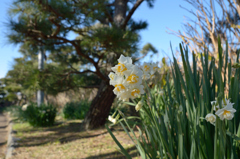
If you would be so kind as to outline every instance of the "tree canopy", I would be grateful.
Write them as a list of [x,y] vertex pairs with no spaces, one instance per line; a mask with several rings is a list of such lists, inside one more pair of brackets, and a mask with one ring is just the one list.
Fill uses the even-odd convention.
[[[10,19],[8,26],[10,30],[8,36],[10,43],[17,44],[21,44],[25,51],[25,56],[31,56],[37,53],[39,47],[43,47],[45,51],[45,55],[48,60],[56,63],[60,66],[66,66],[62,71],[55,71],[62,74],[47,76],[57,68],[53,65],[49,66],[42,74],[43,84],[51,83],[52,88],[49,91],[53,88],[51,81],[56,82],[56,78],[63,81],[68,78],[78,81],[84,80],[84,82],[77,82],[79,87],[95,87],[99,88],[98,94],[91,106],[97,109],[90,109],[90,112],[96,111],[99,112],[98,108],[104,95],[112,98],[107,100],[109,101],[101,104],[107,108],[105,112],[109,112],[112,103],[115,96],[110,90],[114,89],[108,83],[109,79],[107,75],[121,54],[132,56],[134,61],[136,61],[146,56],[148,52],[156,53],[157,51],[151,44],[147,44],[141,52],[139,45],[140,38],[139,31],[147,27],[147,22],[142,20],[138,21],[134,21],[131,17],[144,0],[57,0],[15,0],[9,11]],[[108,113],[103,115],[96,116],[96,120],[101,121],[100,125],[104,123]],[[145,0],[150,8],[155,0]],[[108,94],[103,92],[108,90]],[[92,118],[93,115],[88,115]],[[104,89],[106,87],[110,89]]]

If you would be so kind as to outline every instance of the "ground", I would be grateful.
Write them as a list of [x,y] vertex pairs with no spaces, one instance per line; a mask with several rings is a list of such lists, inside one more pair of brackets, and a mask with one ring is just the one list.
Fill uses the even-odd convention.
[[8,119],[7,115],[0,112],[0,158],[5,158],[6,150],[7,141],[8,127]]
[[[118,152],[118,147],[113,140],[105,128],[89,131],[81,131],[81,120],[70,120],[66,121],[57,122],[55,126],[51,127],[41,128],[32,128],[29,124],[25,123],[14,123],[13,129],[15,132],[14,137],[19,139],[16,144],[15,149],[13,152],[13,159],[26,159],[30,158],[41,159],[102,159],[118,159],[125,158],[122,154]],[[135,147],[132,142],[124,131],[119,127],[114,127],[113,132],[116,137],[124,147],[128,149],[129,152],[133,158],[139,158]]]

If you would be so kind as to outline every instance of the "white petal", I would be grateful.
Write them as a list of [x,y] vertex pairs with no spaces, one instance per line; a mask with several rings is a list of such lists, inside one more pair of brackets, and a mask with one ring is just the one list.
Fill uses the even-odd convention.
[[132,60],[131,57],[126,57],[123,55],[122,54],[118,60],[119,63],[124,63],[124,64],[128,63],[132,64]]

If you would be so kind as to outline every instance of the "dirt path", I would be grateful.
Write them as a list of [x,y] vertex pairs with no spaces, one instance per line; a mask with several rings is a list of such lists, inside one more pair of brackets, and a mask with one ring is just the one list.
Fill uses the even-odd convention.
[[7,127],[8,125],[8,121],[7,116],[1,113],[0,114],[0,158],[5,158],[6,151],[7,137],[8,131]]

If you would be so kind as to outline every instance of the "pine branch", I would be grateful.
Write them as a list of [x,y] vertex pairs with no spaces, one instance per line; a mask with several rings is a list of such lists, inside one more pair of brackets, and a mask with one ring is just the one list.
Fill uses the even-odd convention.
[[40,36],[40,37],[46,39],[55,39],[63,41],[63,42],[72,44],[72,46],[74,46],[78,55],[81,57],[83,57],[89,61],[91,63],[92,63],[96,70],[95,74],[99,76],[102,80],[108,81],[108,78],[102,74],[98,65],[98,62],[96,62],[91,58],[87,55],[82,52],[80,45],[76,44],[76,40],[69,40],[65,38],[57,36],[48,35],[44,35],[41,31],[33,30],[32,31],[41,35]]
[[110,13],[109,13],[107,9],[105,9],[105,13],[108,19],[111,24],[113,23],[113,18]]
[[144,0],[137,0],[137,1],[129,12],[123,23],[121,27],[124,28],[126,28],[126,26],[128,22],[132,16],[135,11],[140,5]]
[[57,33],[59,33],[61,29],[61,25],[57,23],[51,18],[49,16],[48,20],[54,24],[57,28],[55,32],[51,34],[53,35],[51,36],[55,36],[59,34]]

